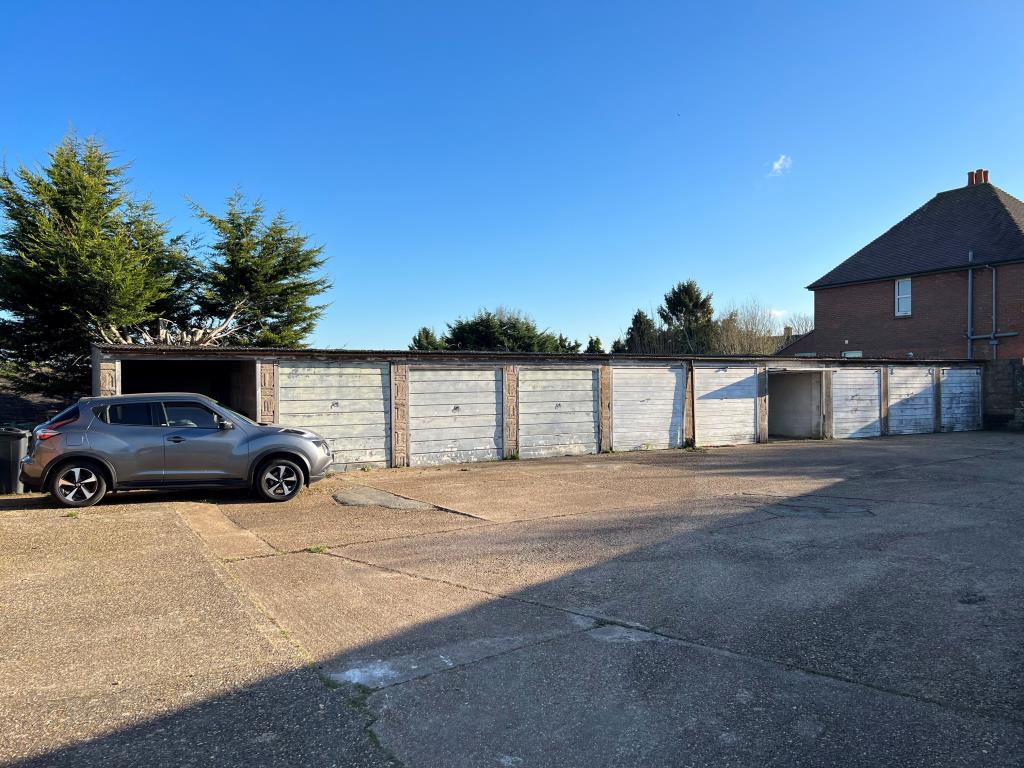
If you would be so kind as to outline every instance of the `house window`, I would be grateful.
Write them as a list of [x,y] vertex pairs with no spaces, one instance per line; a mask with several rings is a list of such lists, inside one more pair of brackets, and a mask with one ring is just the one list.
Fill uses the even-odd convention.
[[900,279],[895,281],[895,316],[911,316],[911,278]]
[[863,358],[863,351],[845,351],[841,353],[843,358]]

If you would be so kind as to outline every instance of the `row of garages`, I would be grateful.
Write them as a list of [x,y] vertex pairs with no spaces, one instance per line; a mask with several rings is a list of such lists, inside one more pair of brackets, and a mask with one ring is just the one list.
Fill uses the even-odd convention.
[[855,365],[809,362],[780,366],[765,362],[651,364],[636,360],[608,365],[472,364],[442,365],[300,359],[276,361],[275,411],[280,424],[312,428],[331,441],[338,470],[359,465],[406,466],[587,454],[608,450],[623,451],[676,448],[691,442],[698,446],[728,446],[778,439],[864,438],[885,435],[980,429],[982,417],[981,370],[977,366]]

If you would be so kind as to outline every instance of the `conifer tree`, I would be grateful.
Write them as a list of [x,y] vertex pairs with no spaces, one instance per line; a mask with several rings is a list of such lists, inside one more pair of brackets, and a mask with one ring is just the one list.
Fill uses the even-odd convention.
[[167,297],[174,281],[173,268],[181,257],[175,242],[168,242],[166,228],[147,201],[134,200],[127,188],[126,166],[114,165],[113,156],[95,139],[80,140],[72,134],[65,137],[38,171],[21,166],[13,175],[5,169],[0,174],[0,210],[4,214],[0,235],[0,352],[19,389],[63,398],[89,392],[91,342],[115,340],[157,317],[156,305]]
[[310,302],[330,288],[330,281],[316,275],[325,263],[322,246],[311,246],[308,236],[301,233],[279,213],[267,220],[262,203],[258,200],[249,205],[238,191],[228,200],[226,213],[221,217],[195,205],[196,214],[214,229],[215,239],[211,247],[212,255],[204,277],[205,289],[198,302],[198,314],[220,339],[229,335],[231,344],[279,347],[299,347],[315,327],[327,307]]

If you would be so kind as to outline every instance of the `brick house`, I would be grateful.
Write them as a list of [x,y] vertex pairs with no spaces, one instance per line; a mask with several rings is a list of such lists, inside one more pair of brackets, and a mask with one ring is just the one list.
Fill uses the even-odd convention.
[[990,183],[987,169],[969,172],[966,186],[940,193],[869,244],[808,286],[815,296],[815,330],[783,348],[779,354],[837,357],[1020,359],[1024,354],[1024,203]]

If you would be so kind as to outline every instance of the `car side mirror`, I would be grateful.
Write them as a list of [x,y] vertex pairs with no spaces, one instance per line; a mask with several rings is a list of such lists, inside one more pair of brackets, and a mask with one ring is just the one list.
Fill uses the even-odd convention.
[[235,428],[234,423],[228,420],[219,420],[219,428],[222,430],[230,430]]

